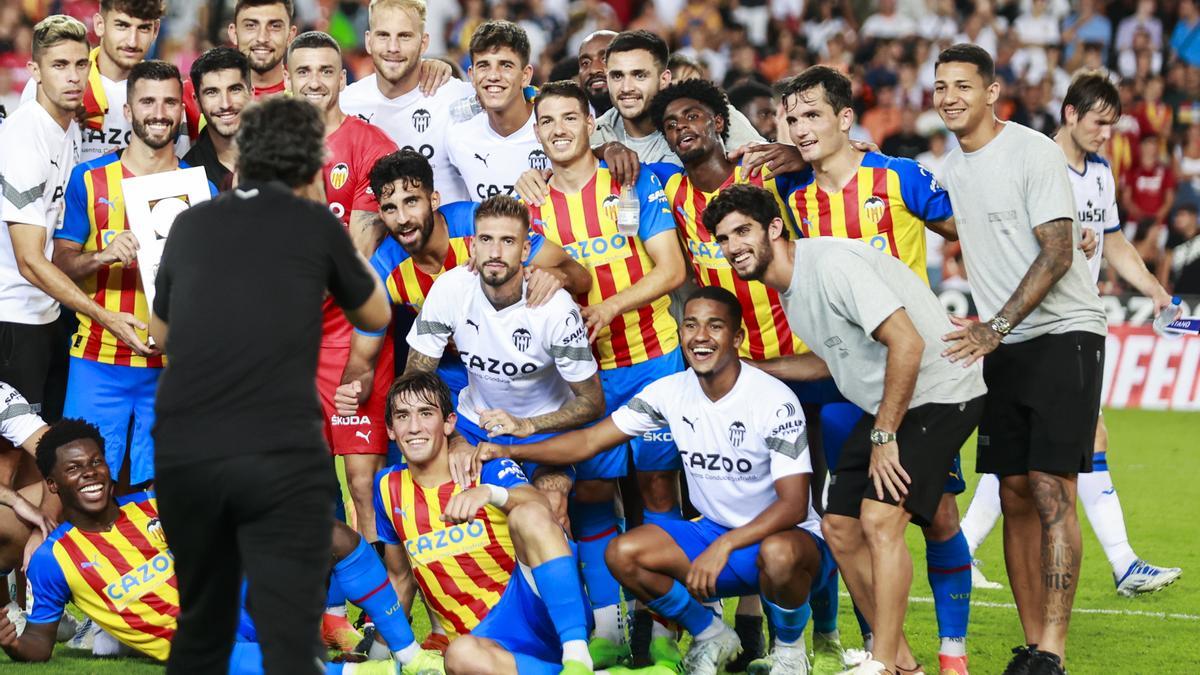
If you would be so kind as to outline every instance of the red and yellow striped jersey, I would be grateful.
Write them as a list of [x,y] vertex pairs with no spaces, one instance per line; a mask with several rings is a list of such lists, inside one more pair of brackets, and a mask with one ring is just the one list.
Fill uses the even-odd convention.
[[[706,229],[701,220],[708,203],[723,189],[735,184],[749,183],[769,190],[776,198],[781,214],[788,214],[784,199],[788,190],[783,178],[759,175],[748,179],[739,164],[724,183],[714,191],[706,193],[697,188],[681,168],[666,163],[653,166],[664,182],[667,197],[690,259],[697,283],[703,286],[719,286],[733,292],[741,303],[747,335],[738,350],[742,357],[760,360],[808,351],[807,347],[791,331],[777,291],[758,281],[746,281],[737,276],[727,261],[713,234]],[[785,222],[792,231],[792,238],[797,236],[794,226],[785,215]]]
[[66,522],[57,528],[32,556],[28,570],[28,576],[34,595],[29,621],[33,623],[52,623],[60,620],[68,602],[73,602],[87,616],[121,642],[156,659],[164,660],[168,657],[179,614],[179,598],[173,560],[159,521],[154,493],[143,492],[119,498],[120,514],[111,528],[104,532],[83,531]]
[[860,240],[901,260],[928,284],[925,223],[946,220],[953,215],[948,193],[939,185],[933,175],[913,160],[886,156],[878,153],[866,153],[856,174],[839,192],[829,193],[819,188],[809,171],[808,178],[789,195],[787,201],[793,217],[806,237],[830,236]]
[[[65,207],[62,226],[53,237],[79,243],[85,253],[102,250],[119,234],[129,229],[121,180],[134,176],[123,167],[119,153],[111,153],[77,166],[72,172],[64,197]],[[95,273],[79,281],[80,288],[99,305],[113,312],[127,312],[148,323],[150,314],[139,273],[138,262],[127,265],[115,264],[101,266]],[[70,356],[104,363],[136,367],[163,367],[164,361],[161,355],[146,357],[139,355],[100,324],[83,313],[77,313],[79,325],[71,344]],[[147,330],[137,330],[138,336],[144,342],[148,339]],[[180,169],[189,167],[181,160]]]
[[[641,208],[638,235],[629,238],[619,233],[616,220],[620,186],[602,161],[595,175],[580,192],[567,194],[554,188],[543,206],[530,206],[533,229],[559,245],[591,274],[593,286],[586,297],[575,299],[584,307],[601,303],[635,284],[654,268],[654,262],[643,243],[675,228],[659,179],[649,170],[640,171],[636,187]],[[669,311],[670,299],[665,294],[648,304],[618,316],[600,332],[594,347],[600,369],[610,369],[634,365],[670,352],[678,346],[677,326]]]

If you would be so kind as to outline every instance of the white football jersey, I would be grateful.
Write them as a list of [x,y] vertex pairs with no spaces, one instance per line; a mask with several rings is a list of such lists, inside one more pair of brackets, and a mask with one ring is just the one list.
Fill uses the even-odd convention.
[[401,148],[415,149],[428,159],[433,169],[435,188],[440,194],[442,204],[469,200],[462,178],[451,165],[447,155],[446,142],[447,130],[452,124],[449,111],[452,103],[475,94],[470,84],[454,78],[446,83],[432,96],[425,96],[419,88],[393,99],[387,99],[380,91],[374,73],[346,87],[340,94],[340,107],[345,113],[354,115],[380,128]]
[[550,162],[535,134],[533,113],[520,129],[507,137],[501,136],[492,128],[487,113],[480,113],[469,120],[450,125],[447,145],[450,161],[462,177],[470,199],[478,202],[499,194],[515,196],[515,184],[520,176],[530,168],[542,170],[550,168]]
[[[744,362],[734,388],[716,403],[708,398],[691,368],[653,382],[610,416],[614,424],[623,432],[635,437],[668,426],[680,453],[692,503],[703,517],[732,529],[750,522],[778,499],[773,482],[783,477],[812,472],[804,413],[794,393],[779,380]],[[809,498],[808,516],[800,526],[820,537],[819,517]]]
[[[78,161],[80,139],[78,125],[72,120],[65,131],[36,100],[19,106],[0,127],[0,221],[38,226],[46,229],[44,249],[47,260],[52,258],[54,232],[61,224],[66,186],[72,170]],[[55,300],[24,278],[18,270],[8,226],[0,226],[0,315],[3,321],[40,325],[53,321],[59,316],[59,305]]]
[[1068,173],[1072,185],[1077,211],[1077,220],[1082,227],[1093,230],[1098,238],[1096,253],[1088,261],[1093,284],[1097,283],[1101,266],[1105,233],[1120,231],[1120,221],[1117,204],[1117,193],[1114,177],[1110,166],[1106,160],[1095,154],[1090,153],[1085,156],[1084,170],[1081,174],[1068,164]]
[[458,413],[476,424],[480,423],[477,409],[502,409],[517,417],[528,417],[554,412],[574,397],[568,383],[581,382],[595,374],[598,368],[588,343],[586,326],[577,306],[566,291],[560,289],[546,304],[531,309],[524,300],[497,311],[483,293],[481,278],[465,267],[457,267],[438,277],[431,288],[407,338],[410,347],[429,357],[441,358],[449,340],[453,339],[468,374],[468,385],[459,394]]
[[5,382],[0,382],[0,436],[13,445],[18,447],[27,440],[37,431],[46,424],[38,415],[40,407],[29,404],[22,394]]

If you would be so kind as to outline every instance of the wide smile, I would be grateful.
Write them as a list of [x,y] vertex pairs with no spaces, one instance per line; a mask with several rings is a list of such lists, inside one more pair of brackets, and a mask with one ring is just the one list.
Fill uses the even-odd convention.
[[715,347],[707,345],[690,345],[689,352],[692,358],[692,363],[705,363],[715,357],[716,351]]
[[97,482],[82,486],[78,491],[81,497],[90,501],[94,501],[103,497],[105,490],[105,484],[101,482]]

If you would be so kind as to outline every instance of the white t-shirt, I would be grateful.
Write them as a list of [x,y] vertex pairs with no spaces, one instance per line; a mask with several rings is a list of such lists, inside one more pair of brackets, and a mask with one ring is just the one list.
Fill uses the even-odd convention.
[[491,127],[487,113],[481,113],[464,122],[451,124],[448,130],[447,149],[450,162],[462,177],[469,199],[480,202],[489,197],[501,194],[515,196],[515,182],[528,169],[550,169],[550,162],[534,132],[534,116],[531,112],[528,120],[520,129],[506,137],[500,135]]
[[0,436],[13,445],[18,447],[27,440],[38,430],[47,424],[38,415],[39,410],[28,402],[21,393],[5,382],[0,381]]
[[1122,229],[1117,206],[1117,194],[1114,177],[1107,161],[1097,155],[1089,153],[1086,157],[1083,174],[1077,172],[1068,164],[1068,172],[1073,190],[1077,213],[1077,220],[1083,228],[1088,228],[1094,231],[1098,239],[1096,252],[1088,261],[1093,284],[1097,283],[1101,266],[1105,233],[1118,232]]
[[598,368],[588,343],[586,326],[577,306],[566,291],[560,289],[546,304],[531,309],[524,300],[497,311],[483,293],[481,279],[465,267],[458,267],[439,276],[431,288],[407,338],[410,347],[429,357],[440,358],[452,337],[468,373],[468,385],[459,394],[458,413],[476,424],[480,423],[477,409],[499,408],[517,417],[530,417],[556,411],[575,396],[567,383],[581,382],[595,374]]
[[[732,389],[718,401],[709,400],[692,369],[655,380],[610,417],[619,430],[634,437],[669,426],[680,453],[692,503],[703,517],[731,529],[747,524],[778,499],[774,481],[793,475],[812,472],[804,414],[794,393],[786,385],[756,368],[742,362],[740,374]],[[820,536],[819,518],[810,500],[808,514],[801,527]]]
[[[70,174],[79,159],[80,130],[72,120],[65,131],[38,102],[22,104],[0,127],[0,183],[4,187],[0,203],[0,221],[40,226],[46,229],[44,252],[48,260],[52,258],[54,230],[61,225],[65,190]],[[55,300],[25,279],[18,270],[8,225],[3,225],[0,231],[0,321],[41,325],[54,321],[59,316],[59,305]]]
[[340,95],[340,107],[345,113],[354,115],[382,129],[399,147],[417,150],[430,161],[434,174],[434,187],[440,194],[442,204],[469,200],[462,178],[449,162],[446,147],[446,133],[452,122],[449,111],[451,105],[457,101],[475,95],[471,84],[452,78],[432,96],[425,96],[418,88],[393,99],[386,98],[379,90],[376,74],[372,74],[346,87]]

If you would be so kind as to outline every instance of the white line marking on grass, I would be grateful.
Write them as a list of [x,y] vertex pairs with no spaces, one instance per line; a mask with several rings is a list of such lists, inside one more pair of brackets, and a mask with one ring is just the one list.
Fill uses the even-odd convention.
[[[1156,612],[1152,611],[1094,608],[1083,608],[1075,607],[1071,612],[1081,614],[1110,615],[1182,620],[1189,621],[1200,621],[1200,615],[1180,613]],[[1013,603],[1006,603],[976,600],[972,600],[970,604],[974,607],[1009,609],[1015,610],[1017,606]],[[909,598],[909,603],[922,604],[932,604],[935,600],[930,597],[913,596]],[[840,597],[849,599],[849,595],[845,593],[840,593]]]

